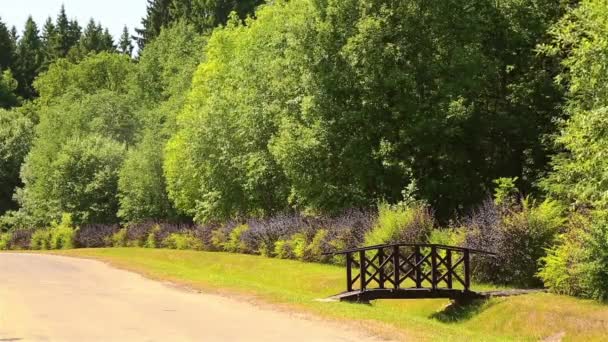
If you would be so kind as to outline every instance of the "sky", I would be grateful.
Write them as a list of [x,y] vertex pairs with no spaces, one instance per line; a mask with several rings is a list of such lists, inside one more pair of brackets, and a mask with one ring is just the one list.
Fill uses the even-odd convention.
[[140,27],[141,18],[146,14],[146,0],[0,0],[0,18],[9,27],[16,26],[20,35],[23,30],[24,24],[30,14],[36,22],[40,31],[49,15],[55,21],[63,3],[65,6],[67,15],[70,20],[76,18],[81,26],[85,27],[91,17],[97,22],[101,22],[102,26],[107,27],[117,40],[120,36],[125,24],[133,35],[134,29]]

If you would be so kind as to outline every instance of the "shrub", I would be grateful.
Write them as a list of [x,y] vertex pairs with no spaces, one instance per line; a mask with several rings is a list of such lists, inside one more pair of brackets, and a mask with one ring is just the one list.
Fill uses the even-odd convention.
[[274,248],[274,250],[272,256],[276,256],[277,258],[284,259],[292,259],[295,257],[292,246],[289,240],[281,240],[283,239],[276,241]]
[[33,232],[31,236],[30,247],[33,250],[46,250],[50,249],[51,243],[51,232],[47,229],[41,229]]
[[234,228],[230,233],[227,240],[223,245],[223,249],[228,252],[239,253],[251,253],[252,251],[248,249],[246,244],[241,239],[243,234],[249,230],[249,225],[243,224]]
[[537,205],[529,199],[524,199],[511,206],[498,206],[492,202],[488,202],[468,220],[465,243],[467,247],[495,252],[497,257],[476,256],[474,260],[473,275],[478,281],[529,287],[533,287],[542,285],[537,275],[540,259],[546,255],[546,250],[553,245],[560,229],[565,222],[560,205],[556,201],[547,200]]
[[584,280],[585,274],[585,261],[589,252],[585,243],[589,238],[589,220],[585,217],[581,215],[573,215],[570,220],[569,228],[567,232],[559,236],[558,243],[549,249],[546,256],[541,259],[542,266],[538,274],[545,286],[555,293],[574,296],[586,296],[589,290],[585,288]]
[[33,230],[27,229],[17,229],[11,231],[11,238],[9,244],[11,249],[16,250],[20,250],[27,249],[31,247],[31,241]]
[[50,249],[70,249],[74,248],[75,244],[75,239],[77,228],[73,227],[71,214],[63,214],[62,218],[60,223],[53,222],[50,231]]
[[249,220],[247,223],[249,229],[243,232],[242,239],[248,249],[265,256],[271,256],[276,255],[276,243],[280,240],[285,240],[294,234],[299,232],[305,228],[308,224],[307,219],[299,215],[279,215],[271,218]]
[[328,240],[328,230],[324,229],[319,229],[315,234],[310,243],[306,246],[305,253],[303,259],[307,261],[324,262],[329,262],[330,256],[323,254],[330,252],[331,246]]
[[9,232],[5,233],[1,233],[0,236],[0,250],[7,250],[11,249],[11,246],[12,234]]
[[145,243],[143,247],[150,248],[157,248],[159,245],[158,236],[161,230],[160,224],[159,226],[158,224],[153,227],[149,233]]
[[559,244],[549,249],[547,256],[542,259],[543,265],[539,273],[545,284],[552,291],[557,293],[577,296],[594,299],[604,302],[608,301],[608,218],[605,213],[594,213],[594,223],[590,225],[590,219],[581,215],[577,215],[572,219],[569,231],[559,237]]
[[306,252],[307,252],[308,240],[306,234],[302,233],[298,233],[293,235],[289,241],[289,243],[293,252],[294,257],[299,260],[305,260]]
[[126,247],[128,242],[127,237],[127,229],[125,228],[121,228],[123,229],[120,229],[109,237],[110,243],[112,247]]
[[434,226],[434,222],[433,215],[427,207],[420,205],[416,205],[409,207],[399,205],[397,206],[392,206],[384,203],[379,206],[379,212],[377,221],[373,228],[365,236],[365,244],[369,246],[388,243],[423,243],[427,242],[430,233]]
[[450,228],[446,229],[433,229],[430,234],[428,239],[430,244],[446,245],[451,246],[463,246],[465,241],[466,235],[466,231],[462,228]]
[[229,238],[228,234],[229,234],[222,226],[220,229],[216,229],[211,232],[211,244],[214,250],[216,250],[223,251],[226,244]]
[[114,234],[120,230],[120,226],[117,224],[89,224],[80,227],[76,233],[75,240],[76,245],[83,248],[94,248],[109,247],[113,246],[111,238]]
[[173,249],[184,250],[203,250],[203,244],[191,231],[186,233],[173,233],[168,236],[163,242],[163,246],[167,248]]

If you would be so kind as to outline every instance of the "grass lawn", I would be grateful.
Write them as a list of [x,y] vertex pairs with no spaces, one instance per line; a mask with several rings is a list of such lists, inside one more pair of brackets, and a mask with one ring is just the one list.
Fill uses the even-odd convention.
[[314,299],[323,298],[343,291],[345,286],[344,270],[336,266],[325,265],[236,254],[154,249],[113,248],[109,249],[84,249],[54,252],[63,255],[100,259],[121,268],[141,273],[153,279],[170,281],[203,291],[242,296],[285,309],[308,313],[327,318],[347,321],[378,333],[383,336],[411,340],[489,341],[502,340],[537,340],[560,337],[565,341],[582,341],[605,340],[608,335],[608,306],[567,297],[548,294],[536,294],[491,300],[462,312],[447,312],[443,309],[448,304],[448,300],[390,300],[376,301],[369,305],[319,302]]

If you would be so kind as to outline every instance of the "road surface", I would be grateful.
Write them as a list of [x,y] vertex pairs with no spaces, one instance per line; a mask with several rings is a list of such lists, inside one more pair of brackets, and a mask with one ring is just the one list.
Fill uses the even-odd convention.
[[308,319],[289,313],[275,311],[216,295],[194,293],[146,279],[139,275],[116,269],[97,261],[46,255],[22,254],[0,254],[0,341],[206,341],[289,341],[378,341],[373,338],[337,324]]

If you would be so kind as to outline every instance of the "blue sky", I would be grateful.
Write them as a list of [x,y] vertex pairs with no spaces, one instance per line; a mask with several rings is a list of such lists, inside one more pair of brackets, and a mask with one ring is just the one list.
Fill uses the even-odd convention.
[[0,0],[0,18],[9,28],[14,25],[21,35],[23,27],[28,15],[31,15],[41,29],[47,17],[51,16],[55,20],[62,4],[64,4],[66,9],[67,14],[70,19],[76,18],[82,27],[86,26],[90,18],[94,18],[97,22],[101,22],[104,27],[108,27],[110,31],[115,37],[119,37],[122,32],[123,25],[127,25],[133,34],[135,27],[140,27],[140,20],[145,15],[146,9],[146,0]]

